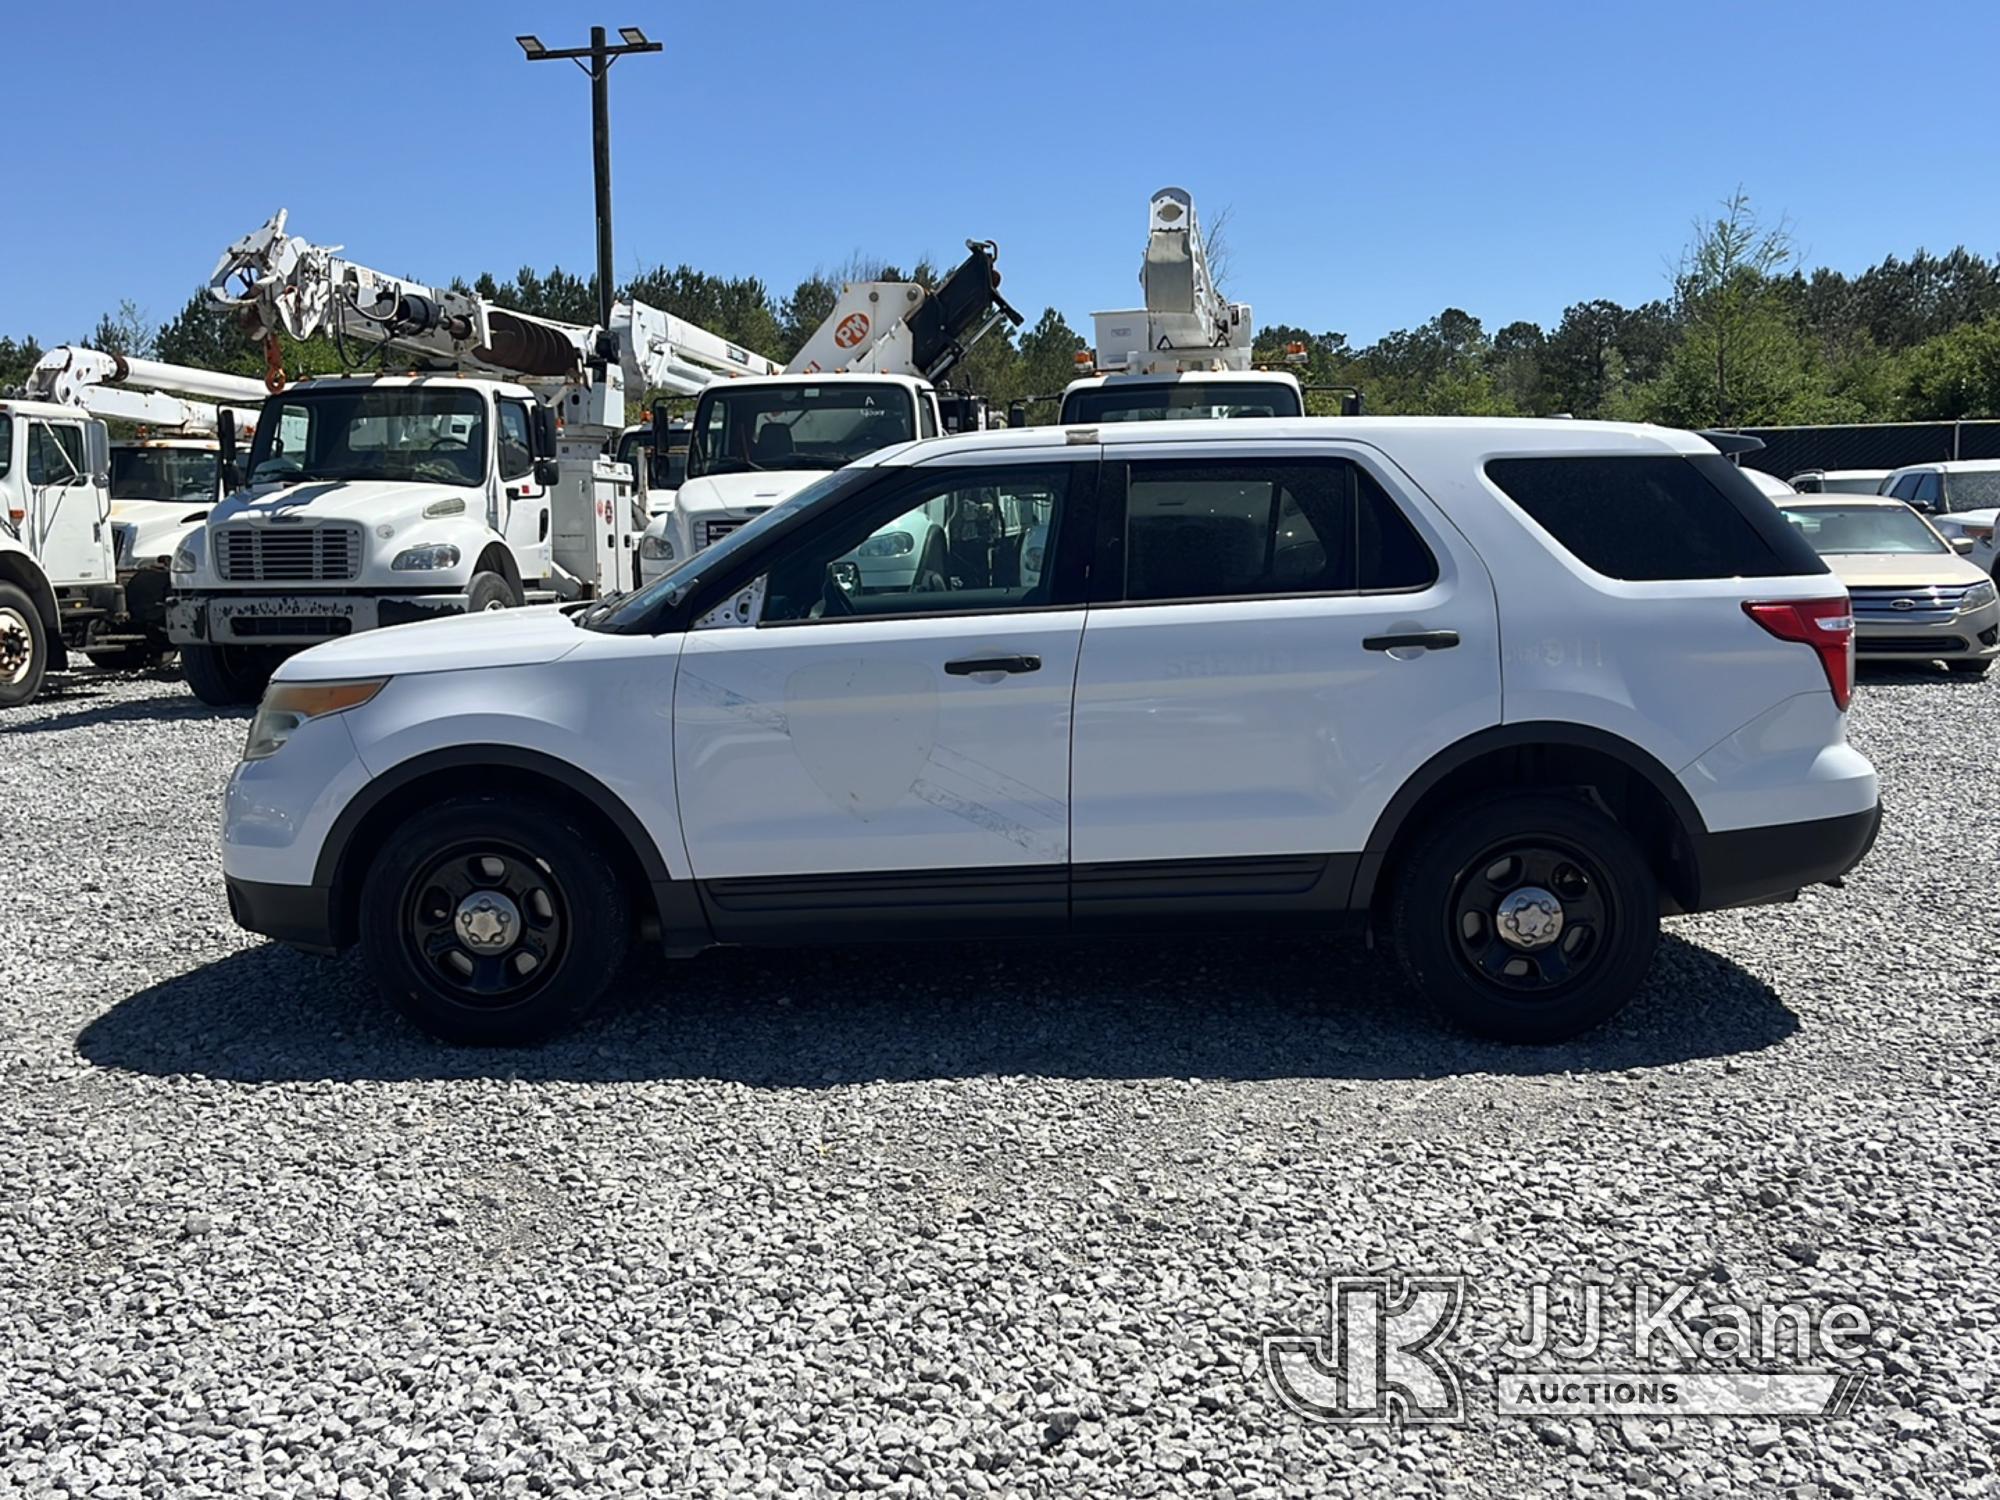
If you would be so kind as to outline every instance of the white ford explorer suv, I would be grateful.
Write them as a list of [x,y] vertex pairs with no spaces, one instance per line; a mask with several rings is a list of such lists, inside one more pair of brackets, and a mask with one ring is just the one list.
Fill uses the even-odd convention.
[[[467,1042],[520,1042],[564,1025],[605,990],[635,935],[682,954],[721,944],[1265,926],[1314,933],[1353,913],[1393,939],[1417,989],[1475,1031],[1518,1041],[1567,1037],[1619,1009],[1644,982],[1662,914],[1783,900],[1858,863],[1879,822],[1877,775],[1843,735],[1854,647],[1847,597],[1816,554],[1725,458],[1687,432],[1575,421],[1302,418],[1026,429],[914,442],[829,474],[641,591],[583,608],[544,607],[367,632],[288,659],[268,689],[226,796],[223,868],[237,921],[314,952],[358,944],[387,996],[432,1033]],[[976,583],[928,571],[893,582],[854,565],[855,550],[894,518],[972,493],[1034,511],[1012,545],[1041,549],[1037,567],[995,558]]]

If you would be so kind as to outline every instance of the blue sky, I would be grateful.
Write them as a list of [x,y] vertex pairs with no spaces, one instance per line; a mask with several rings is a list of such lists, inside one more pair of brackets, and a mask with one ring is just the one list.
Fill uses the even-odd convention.
[[1131,304],[1151,190],[1185,185],[1206,217],[1231,209],[1232,294],[1253,302],[1259,320],[1343,331],[1360,343],[1458,304],[1496,328],[1518,317],[1551,324],[1571,300],[1656,297],[1690,222],[1741,183],[1765,213],[1790,217],[1806,260],[1851,270],[1919,246],[2000,252],[2000,135],[1991,87],[2000,11],[1993,5],[1516,3],[1043,3],[885,7],[742,0],[720,6],[605,0],[602,6],[354,0],[327,7],[78,2],[9,8],[7,110],[16,164],[0,233],[0,333],[68,341],[126,295],[157,321],[175,312],[227,242],[287,206],[293,229],[388,271],[430,279],[556,263],[584,272],[593,258],[587,84],[570,64],[525,64],[511,37],[533,30],[552,46],[584,41],[590,21],[643,25],[668,52],[621,62],[613,73],[615,217],[620,276],[653,261],[763,277],[777,293],[858,251],[908,264],[925,252],[946,263],[968,235],[998,241],[1007,293],[1031,317],[1053,303],[1082,331],[1091,310]]

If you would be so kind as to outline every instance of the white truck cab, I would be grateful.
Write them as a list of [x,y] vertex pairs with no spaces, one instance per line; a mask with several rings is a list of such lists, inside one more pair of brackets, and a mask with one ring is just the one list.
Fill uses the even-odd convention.
[[1064,388],[1057,425],[1088,425],[1097,423],[1243,417],[1304,417],[1303,388],[1295,375],[1285,371],[1240,369],[1182,373],[1102,374],[1077,379]]
[[[715,384],[702,393],[694,415],[683,480],[670,507],[652,519],[640,544],[640,578],[649,582],[787,498],[818,477],[885,447],[941,434],[938,395],[929,380],[901,374],[815,373],[738,379]],[[914,549],[906,565],[943,571],[946,540],[938,526],[913,523]]]
[[309,379],[268,400],[241,469],[241,485],[183,540],[173,559],[169,630],[190,685],[206,702],[253,702],[276,663],[298,649],[380,626],[582,594],[581,580],[635,582],[629,556],[634,532],[628,471],[600,454],[559,463],[554,413],[524,385],[449,375]]

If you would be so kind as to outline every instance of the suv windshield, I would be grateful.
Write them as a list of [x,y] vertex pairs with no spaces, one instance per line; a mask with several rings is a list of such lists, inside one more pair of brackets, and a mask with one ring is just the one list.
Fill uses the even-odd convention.
[[1937,554],[1950,549],[1918,515],[1904,506],[1859,505],[1782,508],[1783,517],[1822,555],[1853,554]]
[[1060,421],[1064,424],[1244,417],[1287,417],[1303,415],[1299,393],[1292,385],[1280,382],[1181,381],[1130,385],[1110,385],[1088,388],[1069,393],[1063,401]]
[[220,454],[213,450],[164,448],[119,448],[111,451],[110,495],[113,500],[206,501],[213,500],[218,482]]
[[476,485],[485,480],[485,399],[474,389],[413,386],[377,387],[302,392],[266,405],[250,452],[249,481],[253,484],[362,479]]
[[616,633],[650,616],[656,607],[697,582],[702,577],[728,567],[739,552],[777,530],[791,529],[817,510],[874,478],[880,471],[871,467],[827,473],[681,563],[662,577],[640,589],[614,597],[574,615],[576,623],[587,628]]
[[1959,511],[2000,507],[2000,469],[1964,472],[1949,472],[1944,476],[1949,509],[1954,512]]
[[909,388],[890,382],[838,381],[822,385],[725,383],[704,393],[698,406],[686,469],[687,476],[769,470],[836,469],[879,449],[914,439],[913,400]]

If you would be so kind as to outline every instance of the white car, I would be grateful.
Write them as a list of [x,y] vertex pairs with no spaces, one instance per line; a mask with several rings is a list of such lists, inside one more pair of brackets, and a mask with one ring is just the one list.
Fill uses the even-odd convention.
[[1972,545],[1961,548],[1976,566],[2000,581],[2000,557],[1996,557],[1995,524],[2000,521],[2000,460],[1957,460],[1912,466],[1892,472],[1883,482],[1881,493],[1901,499],[1926,516],[1947,539],[1957,543],[1963,539]]
[[[1317,934],[1354,915],[1392,938],[1417,989],[1475,1031],[1521,1041],[1569,1036],[1618,1010],[1645,982],[1662,914],[1779,900],[1850,870],[1872,843],[1879,816],[1876,772],[1844,738],[1854,640],[1847,596],[1809,545],[1729,462],[1694,434],[1597,422],[1355,418],[1215,421],[993,432],[905,444],[826,476],[642,591],[591,606],[533,608],[358,634],[288,659],[267,691],[226,794],[222,862],[233,913],[244,927],[320,952],[358,944],[386,995],[426,1029],[463,1042],[520,1042],[562,1027],[603,992],[641,932],[681,955],[715,944],[1257,927]],[[997,495],[1033,517],[1020,542],[1043,555],[983,582],[853,588],[857,549],[901,516]]]
[[1789,482],[1792,488],[1802,494],[1832,493],[1873,495],[1881,493],[1883,483],[1894,471],[1886,469],[1856,469],[1836,470],[1812,469],[1793,475]]

